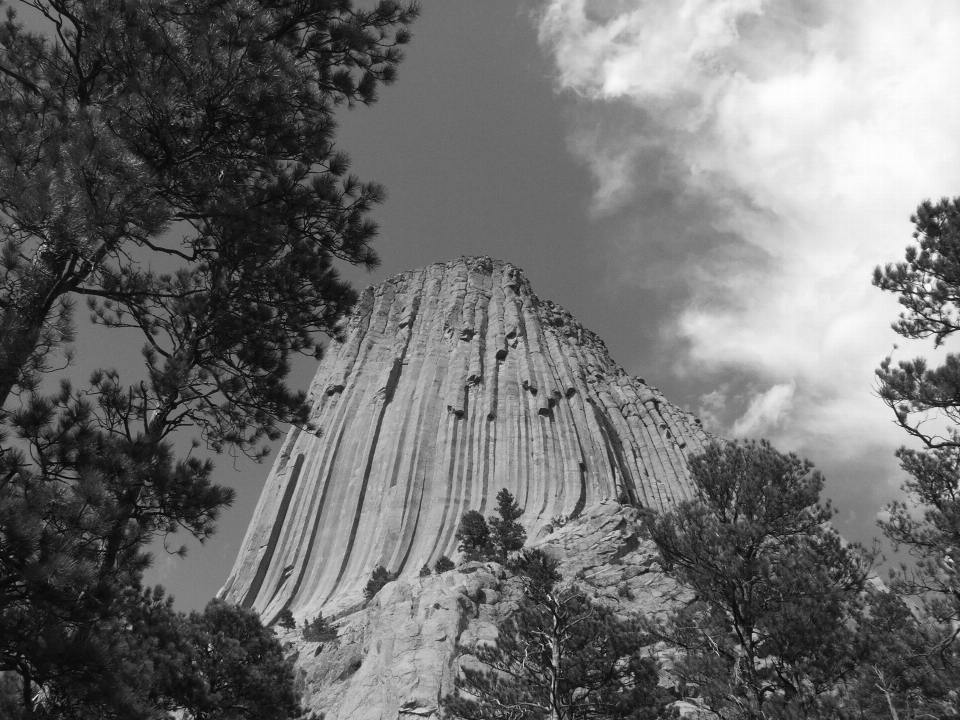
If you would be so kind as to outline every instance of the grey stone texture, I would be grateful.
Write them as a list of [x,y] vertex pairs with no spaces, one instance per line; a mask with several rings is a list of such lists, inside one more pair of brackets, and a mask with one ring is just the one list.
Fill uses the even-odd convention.
[[[491,514],[499,488],[507,487],[525,510],[521,520],[533,543],[583,525],[575,522],[557,529],[554,519],[593,517],[599,508],[620,508],[616,500],[658,511],[692,494],[685,456],[700,450],[709,439],[695,418],[667,402],[656,389],[628,375],[610,357],[602,341],[555,303],[539,300],[518,267],[485,257],[462,257],[454,261],[400,274],[363,292],[340,341],[330,345],[311,386],[312,417],[320,434],[294,429],[286,439],[271,471],[222,598],[256,609],[269,624],[286,608],[299,620],[317,615],[346,617],[363,606],[363,588],[375,566],[382,565],[401,577],[380,599],[380,608],[389,596],[390,615],[365,609],[364,630],[343,628],[393,645],[381,655],[366,653],[356,676],[362,678],[375,661],[401,685],[442,682],[450,666],[433,650],[420,660],[415,648],[425,641],[450,645],[463,631],[461,601],[486,606],[469,592],[453,593],[449,577],[417,579],[420,568],[445,554],[457,558],[455,534],[460,516],[469,509]],[[629,591],[646,574],[611,562],[584,569],[613,601],[622,582]],[[368,717],[355,707],[347,717]],[[402,697],[421,698],[412,689]],[[370,629],[379,622],[385,635]]]
[[[338,643],[305,643],[298,631],[279,631],[290,652],[297,656],[298,683],[306,705],[326,714],[327,720],[402,720],[439,718],[440,699],[451,691],[459,668],[476,662],[469,648],[495,641],[497,621],[516,609],[522,591],[519,582],[496,563],[469,563],[441,575],[402,578],[385,586],[366,607],[356,608],[336,619],[339,634]],[[661,570],[657,548],[644,534],[641,511],[607,500],[556,530],[546,526],[547,534],[534,544],[558,560],[565,583],[576,583],[620,614],[642,613],[655,618],[692,598]]]

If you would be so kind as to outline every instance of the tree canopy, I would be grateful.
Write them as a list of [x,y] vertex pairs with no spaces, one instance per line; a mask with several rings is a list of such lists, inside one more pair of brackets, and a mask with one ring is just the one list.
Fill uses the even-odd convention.
[[[212,464],[193,455],[178,458],[171,440],[179,429],[216,452],[228,450],[260,458],[285,421],[308,427],[305,395],[286,386],[292,353],[319,353],[321,333],[335,335],[356,294],[337,272],[337,262],[374,266],[372,207],[383,199],[382,187],[350,175],[348,157],[335,144],[336,108],[375,101],[377,88],[393,81],[417,6],[384,0],[355,7],[351,0],[142,0],[20,0],[43,18],[43,32],[27,31],[10,8],[0,27],[0,627],[0,670],[17,675],[27,715],[35,710],[35,698],[109,667],[122,654],[113,641],[142,601],[128,596],[149,561],[145,545],[157,534],[184,529],[203,541],[233,493],[211,482]],[[137,332],[143,341],[144,375],[124,381],[113,369],[97,370],[83,389],[64,383],[52,394],[41,381],[68,360],[75,302],[85,296],[94,323]]]
[[667,693],[657,686],[658,668],[647,648],[654,642],[638,618],[617,616],[612,610],[597,604],[576,585],[561,585],[555,562],[538,550],[524,551],[514,565],[524,582],[525,594],[516,612],[498,623],[496,643],[461,648],[461,652],[473,657],[475,664],[461,663],[461,674],[456,683],[457,691],[442,700],[445,713],[464,720],[518,720],[522,718],[560,720],[615,719],[646,720],[666,716]]
[[[914,561],[891,572],[891,588],[920,605],[913,622],[890,623],[892,636],[904,651],[894,657],[894,664],[877,663],[877,672],[886,677],[884,699],[892,707],[902,707],[904,715],[918,717],[928,710],[942,713],[951,706],[955,715],[960,647],[957,628],[960,621],[960,424],[960,355],[949,351],[939,365],[933,366],[923,357],[895,362],[888,356],[876,371],[881,399],[893,410],[895,420],[923,449],[901,447],[896,453],[908,478],[903,486],[907,498],[891,504],[881,527],[896,549],[907,549]],[[960,257],[960,198],[944,198],[937,202],[923,201],[913,216],[915,245],[907,246],[904,261],[875,268],[873,282],[882,290],[895,293],[903,309],[892,329],[908,340],[933,338],[934,348],[943,346],[960,327]]]
[[517,520],[522,516],[523,512],[513,496],[505,487],[497,493],[497,515],[486,519],[478,511],[472,510],[464,513],[455,536],[460,542],[458,549],[464,554],[464,559],[468,561],[485,560],[492,560],[503,563],[507,561],[511,554],[521,550],[526,540],[526,532]]
[[681,682],[697,689],[706,707],[721,718],[815,716],[831,701],[838,682],[855,667],[855,623],[867,577],[875,555],[845,543],[828,523],[833,514],[829,504],[819,502],[824,479],[807,460],[777,452],[767,441],[710,445],[689,461],[697,496],[654,520],[652,535],[662,552],[666,569],[696,592],[696,601],[678,611],[659,634],[681,652],[674,670]]
[[[919,244],[907,246],[904,262],[874,268],[873,283],[882,290],[895,293],[903,310],[892,328],[906,339],[933,338],[934,347],[939,347],[960,328],[960,264],[956,255],[960,237],[960,198],[945,198],[936,203],[924,201],[911,218],[915,228],[913,235]],[[877,371],[880,398],[893,409],[896,421],[904,430],[930,448],[960,447],[957,425],[960,421],[960,354],[948,353],[941,365],[932,368],[923,357],[894,363],[890,356],[885,359]],[[938,416],[947,422],[929,422]]]

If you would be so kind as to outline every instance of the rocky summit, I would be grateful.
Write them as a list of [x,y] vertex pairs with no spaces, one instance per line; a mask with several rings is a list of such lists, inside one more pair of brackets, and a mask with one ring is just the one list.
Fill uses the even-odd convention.
[[[419,569],[445,555],[457,558],[455,532],[464,511],[493,512],[497,492],[505,486],[518,500],[530,545],[549,547],[562,559],[562,572],[593,580],[598,593],[654,611],[666,607],[675,586],[661,576],[637,518],[644,508],[660,510],[692,494],[686,458],[710,441],[697,419],[668,402],[655,388],[629,375],[612,360],[602,340],[555,303],[538,299],[518,267],[485,257],[465,257],[397,275],[363,292],[339,342],[331,342],[311,386],[312,419],[319,431],[292,429],[277,456],[222,598],[256,609],[267,624],[289,609],[299,621],[320,614],[336,618],[341,640],[335,650],[298,641],[299,667],[310,702],[333,718],[432,717],[457,665],[457,646],[488,630],[496,613],[510,611],[510,588],[495,566],[474,566],[420,580]],[[399,576],[368,604],[362,589],[379,564]],[[586,570],[582,564],[587,556],[597,561]]]

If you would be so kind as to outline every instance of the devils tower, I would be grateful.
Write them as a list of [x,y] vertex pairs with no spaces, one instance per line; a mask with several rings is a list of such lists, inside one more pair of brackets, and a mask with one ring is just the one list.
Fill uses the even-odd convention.
[[498,489],[508,487],[525,511],[521,519],[531,541],[549,532],[556,518],[575,518],[602,503],[614,501],[659,510],[690,494],[685,455],[699,451],[708,439],[697,420],[672,404],[641,379],[630,377],[611,359],[602,340],[555,303],[538,299],[521,271],[512,264],[484,257],[462,257],[454,261],[400,274],[364,291],[340,341],[330,345],[311,386],[312,419],[321,432],[291,430],[272,468],[223,596],[259,612],[270,623],[286,608],[298,617],[341,612],[362,602],[362,589],[376,565],[409,578],[443,554],[455,556],[457,523],[466,510],[491,511]]

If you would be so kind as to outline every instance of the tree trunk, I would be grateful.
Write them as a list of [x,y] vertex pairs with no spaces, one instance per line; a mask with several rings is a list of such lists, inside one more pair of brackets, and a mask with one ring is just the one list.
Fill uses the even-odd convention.
[[564,715],[560,695],[560,677],[561,669],[560,646],[560,637],[562,630],[560,618],[555,610],[553,614],[553,634],[551,638],[551,661],[550,694],[550,715],[549,720],[563,720]]

